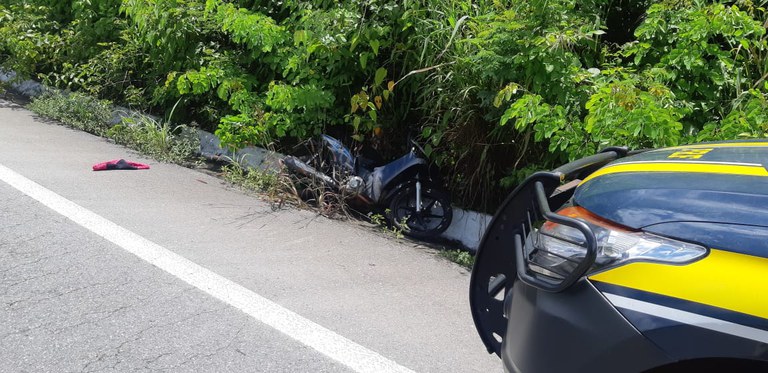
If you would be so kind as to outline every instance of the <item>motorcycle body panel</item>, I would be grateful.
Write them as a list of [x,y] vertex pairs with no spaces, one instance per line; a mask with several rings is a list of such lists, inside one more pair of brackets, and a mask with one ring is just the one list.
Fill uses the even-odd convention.
[[350,150],[339,140],[327,135],[321,135],[321,140],[323,145],[329,152],[332,158],[332,162],[347,172],[353,175],[354,171],[355,159]]
[[400,184],[407,180],[411,180],[418,175],[423,174],[427,167],[427,162],[423,159],[419,157],[413,152],[409,153],[398,159],[383,166],[377,167],[367,176],[365,192],[374,201],[378,203],[386,202],[391,193],[388,193]]

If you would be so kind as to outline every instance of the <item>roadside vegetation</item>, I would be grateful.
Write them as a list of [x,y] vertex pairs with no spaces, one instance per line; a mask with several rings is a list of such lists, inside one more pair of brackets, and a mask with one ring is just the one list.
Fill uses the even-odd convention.
[[97,99],[81,93],[73,93],[69,95],[58,92],[49,91],[35,98],[27,107],[37,114],[47,118],[56,120],[70,127],[100,136],[105,136],[109,128],[109,124],[112,119],[112,107],[110,102]]
[[[281,151],[323,131],[349,141],[373,141],[386,155],[402,154],[408,136],[416,137],[442,169],[455,200],[463,206],[489,211],[532,170],[551,167],[611,145],[625,145],[636,148],[678,145],[697,141],[764,137],[768,128],[768,53],[765,1],[643,0],[421,0],[270,1],[264,0],[0,0],[0,66],[51,85],[104,99],[168,119],[171,112],[176,123],[194,123],[217,134],[231,148],[268,144]],[[131,144],[131,138],[156,136],[140,131],[130,134],[116,130],[112,134]],[[174,133],[175,127],[145,123],[143,128]],[[69,124],[91,131],[90,119]]]
[[272,192],[277,188],[279,181],[278,175],[271,172],[261,172],[258,170],[250,169],[236,162],[234,162],[222,167],[222,174],[223,178],[231,183],[239,186],[246,190],[254,192]]
[[[163,121],[135,112],[119,117],[110,101],[97,99],[83,93],[68,93],[50,90],[30,101],[28,108],[40,116],[58,121],[66,126],[111,139],[118,144],[124,145],[158,161],[178,164],[185,166],[196,166],[201,162],[198,154],[200,149],[199,139],[193,128],[185,125],[172,125],[171,120]],[[290,182],[274,171],[265,171],[248,168],[238,160],[233,159],[222,167],[220,175],[227,181],[247,191],[257,192],[282,201],[289,199],[293,202],[300,201],[297,192],[288,190],[293,189]],[[287,198],[290,194],[296,198]]]
[[197,161],[200,145],[196,132],[183,125],[173,126],[167,122],[161,122],[145,116],[137,118],[125,118],[119,123],[108,129],[106,135],[117,143],[125,145],[159,161],[187,165],[192,165]]
[[108,138],[119,144],[124,145],[159,161],[181,164],[187,166],[195,164],[200,146],[197,134],[187,126],[172,126],[169,121],[159,121],[150,117],[137,114],[120,118],[116,116],[111,102],[97,99],[81,93],[65,93],[54,91],[49,91],[31,100],[28,108],[37,114],[47,118],[56,120],[70,127]]
[[469,270],[471,270],[475,262],[475,257],[467,251],[459,250],[444,250],[440,251],[440,255],[447,259],[464,267]]

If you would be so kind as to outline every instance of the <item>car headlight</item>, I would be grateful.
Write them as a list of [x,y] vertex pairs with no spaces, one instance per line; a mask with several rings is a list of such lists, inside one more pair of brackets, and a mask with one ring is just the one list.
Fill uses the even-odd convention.
[[[578,219],[586,223],[594,233],[597,244],[597,254],[594,264],[590,270],[595,271],[624,264],[633,261],[645,261],[678,264],[689,263],[706,255],[707,249],[701,246],[626,228],[601,218],[580,207],[568,207],[558,211],[558,214]],[[582,261],[586,254],[586,237],[577,229],[548,221],[528,236],[525,252],[530,270],[540,274],[558,279],[565,278]]]

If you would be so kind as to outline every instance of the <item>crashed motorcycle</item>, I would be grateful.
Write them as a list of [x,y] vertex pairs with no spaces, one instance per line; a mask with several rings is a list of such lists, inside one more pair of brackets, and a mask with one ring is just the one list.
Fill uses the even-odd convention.
[[389,163],[378,162],[371,158],[353,154],[342,142],[328,135],[322,135],[314,144],[312,154],[303,159],[287,155],[283,160],[286,169],[296,175],[311,179],[341,196],[355,206],[366,208],[375,211],[385,211],[385,216],[390,224],[409,236],[417,238],[429,238],[439,235],[447,229],[452,219],[452,212],[449,195],[441,186],[441,178],[434,168],[429,166],[424,150],[417,142],[411,141],[412,146],[409,153]]

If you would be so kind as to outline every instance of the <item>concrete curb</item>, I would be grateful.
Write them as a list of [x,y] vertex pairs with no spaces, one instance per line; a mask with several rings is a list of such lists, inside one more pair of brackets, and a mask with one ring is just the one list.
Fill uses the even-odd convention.
[[[234,151],[222,146],[219,138],[213,134],[202,130],[197,130],[197,135],[200,141],[199,155],[211,160],[238,163],[244,166],[265,171],[271,170],[275,171],[280,169],[279,160],[285,156],[281,154],[257,147],[247,147],[238,151]],[[473,253],[478,249],[484,234],[492,218],[490,215],[474,211],[455,208],[452,223],[442,236],[443,238],[460,244]],[[29,100],[51,89],[31,80],[16,81],[16,73],[0,71],[0,82],[7,83],[11,93]],[[120,106],[114,106],[113,117],[109,124],[114,125],[121,122],[123,118],[134,118],[141,115],[149,116]]]

